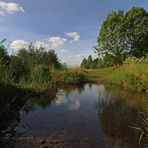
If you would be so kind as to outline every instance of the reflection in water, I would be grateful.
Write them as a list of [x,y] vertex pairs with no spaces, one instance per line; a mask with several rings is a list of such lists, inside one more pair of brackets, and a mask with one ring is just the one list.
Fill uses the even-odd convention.
[[78,110],[80,107],[80,101],[78,100],[73,101],[69,106],[68,109],[71,110]]
[[45,92],[42,94],[35,94],[25,99],[28,101],[24,104],[23,111],[27,112],[25,113],[32,111],[32,112],[35,111],[37,106],[41,107],[42,109],[46,109],[46,107],[49,107],[56,99],[56,95],[58,90],[56,89],[54,89],[50,90],[49,88],[49,90]]
[[20,110],[23,106],[24,105],[26,100],[22,98],[26,94],[22,91],[21,90],[9,85],[0,84],[0,146],[2,146],[9,141],[11,136],[13,136],[15,128],[20,120]]
[[[5,144],[9,147],[21,147],[17,146],[17,142],[13,143],[9,141],[6,142],[2,137],[8,137],[9,132],[9,137],[14,136],[14,131],[23,130],[25,133],[20,133],[16,135],[17,139],[24,137],[34,137],[44,139],[44,137],[51,140],[60,138],[59,139],[62,143],[66,142],[70,144],[68,147],[75,144],[79,147],[112,147],[116,146],[125,147],[131,147],[136,148],[148,143],[146,137],[142,141],[141,145],[138,145],[139,133],[131,128],[129,127],[135,124],[141,125],[141,121],[143,117],[143,113],[147,115],[148,111],[148,103],[146,94],[144,94],[129,92],[119,90],[106,88],[102,85],[87,84],[83,86],[66,86],[49,90],[43,94],[39,94],[27,95],[22,91],[18,89],[14,88],[10,86],[0,86],[0,146],[6,147],[3,145]],[[33,147],[32,145],[38,141],[41,141],[38,139],[35,141],[30,141],[30,146]],[[27,147],[23,139],[21,142],[21,146]],[[84,144],[84,140],[90,146]]]
[[[120,93],[120,91],[116,92],[112,91],[112,93],[104,92],[105,93],[99,95],[99,98],[97,104],[98,112],[98,116],[100,120],[103,130],[105,134],[108,138],[109,142],[113,144],[111,145],[129,145],[134,148],[140,146],[138,142],[139,141],[140,133],[139,133],[132,128],[130,128],[136,125],[140,125],[142,128],[142,122],[145,115],[148,115],[147,109],[148,105],[146,108],[141,108],[141,102],[140,104],[136,104],[137,102],[135,101],[134,104],[134,106],[131,106],[131,100],[124,99],[123,95],[122,98],[119,96],[124,92],[122,91],[120,95]],[[141,146],[145,144],[148,144],[147,137],[144,137],[142,141]],[[125,95],[127,98],[133,96],[129,93]],[[118,93],[118,98],[113,96],[117,96]],[[134,101],[134,97],[133,99],[132,97],[133,101]],[[137,98],[137,94],[136,97],[135,99]]]

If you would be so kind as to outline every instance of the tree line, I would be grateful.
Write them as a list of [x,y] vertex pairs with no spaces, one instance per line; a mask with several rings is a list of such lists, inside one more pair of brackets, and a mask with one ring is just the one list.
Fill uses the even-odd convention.
[[139,58],[144,57],[148,54],[148,12],[144,9],[140,7],[134,7],[125,13],[124,11],[120,10],[116,12],[114,11],[111,12],[104,21],[100,29],[99,34],[97,38],[97,44],[94,48],[96,53],[98,54],[98,58],[93,60],[91,56],[90,55],[87,59],[85,58],[84,58],[81,64],[82,67],[87,68],[99,68],[111,66],[116,65],[121,65],[126,58],[130,56]]
[[40,66],[44,72],[49,69],[49,70],[53,68],[58,69],[62,68],[62,65],[56,54],[54,50],[50,50],[46,51],[45,48],[41,47],[39,49],[33,46],[33,44],[30,44],[29,48],[28,46],[28,49],[23,48],[19,49],[16,55],[9,55],[7,51],[7,49],[4,45],[5,40],[2,40],[0,43],[0,82],[18,82],[23,78],[25,79],[30,76],[30,75],[34,70],[35,68]]

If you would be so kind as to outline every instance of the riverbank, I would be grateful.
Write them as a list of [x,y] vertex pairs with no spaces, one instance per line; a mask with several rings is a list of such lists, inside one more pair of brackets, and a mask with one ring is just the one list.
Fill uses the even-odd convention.
[[20,83],[10,83],[11,85],[16,86],[20,88],[30,90],[36,92],[43,92],[46,90],[51,89],[60,85],[64,85],[68,87],[70,85],[79,85],[87,83],[102,83],[106,84],[113,85],[116,87],[122,87],[120,88],[130,89],[138,91],[148,91],[148,64],[146,63],[125,63],[124,65],[104,68],[98,69],[85,69],[78,67],[80,68],[65,68],[60,70],[56,69],[50,69],[46,67],[42,66],[39,66],[34,69],[26,78],[22,77],[19,82]]
[[43,92],[49,89],[55,88],[55,87],[63,85],[67,86],[72,85],[81,85],[86,83],[87,82],[88,82],[87,78],[85,77],[84,70],[83,70],[80,68],[65,68],[61,70],[55,69],[46,69],[46,71],[44,67],[39,67],[29,75],[29,77],[25,79],[21,79],[20,83],[17,84],[19,88],[20,87],[25,89],[29,89],[32,90],[36,92]]
[[88,81],[96,83],[106,83],[110,84],[127,89],[139,90],[144,91],[148,91],[148,64],[146,63],[130,63],[132,64],[127,63],[129,64],[124,64],[120,66],[110,67],[101,69],[93,70],[85,70],[84,74]]
[[49,88],[54,88],[54,86],[61,85],[78,85],[86,83],[102,83],[112,85],[126,89],[134,90],[139,91],[148,91],[148,64],[146,63],[127,63],[129,64],[124,64],[120,66],[109,67],[105,68],[97,69],[93,69],[73,68],[68,68],[61,70],[50,69],[48,72],[41,68],[34,73],[31,77],[26,80],[21,81],[18,85],[18,86],[26,89],[30,89],[39,92],[41,92],[48,89]]

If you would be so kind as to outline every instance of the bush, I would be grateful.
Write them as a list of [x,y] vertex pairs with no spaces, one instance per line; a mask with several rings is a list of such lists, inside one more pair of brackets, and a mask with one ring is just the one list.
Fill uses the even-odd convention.
[[38,91],[43,91],[47,89],[47,88],[51,86],[51,79],[50,72],[49,68],[48,68],[44,66],[38,66],[34,68],[27,77],[22,77],[20,81],[20,85],[26,88],[29,88],[34,89]]
[[81,71],[77,69],[65,69],[63,70],[52,70],[51,73],[51,78],[54,83],[58,83],[71,84],[79,84],[85,82],[85,77],[82,71]]
[[30,77],[31,78],[29,78],[31,83],[33,83],[41,85],[48,85],[51,81],[50,71],[49,68],[48,68],[44,66],[38,66],[31,72]]

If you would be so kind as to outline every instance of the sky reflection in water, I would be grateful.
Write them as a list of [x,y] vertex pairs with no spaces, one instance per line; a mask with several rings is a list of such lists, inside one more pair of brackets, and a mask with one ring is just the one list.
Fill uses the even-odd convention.
[[[143,144],[148,144],[146,137],[143,139],[141,145],[138,145],[139,132],[129,127],[135,124],[142,126],[141,122],[143,118],[148,112],[148,105],[147,94],[141,93],[137,93],[132,91],[128,91],[112,88],[106,87],[103,85],[87,84],[83,86],[71,86],[63,87],[59,89],[54,89],[50,90],[44,94],[36,96],[26,97],[19,101],[11,103],[11,99],[7,96],[7,99],[6,99],[4,94],[1,96],[1,115],[3,115],[3,119],[0,124],[1,130],[10,127],[15,121],[15,124],[19,130],[24,131],[24,133],[19,135],[18,138],[25,136],[37,138],[51,138],[59,139],[64,141],[68,138],[72,137],[73,141],[80,143],[84,140],[93,142],[93,147],[101,146],[104,147],[112,147],[116,146],[125,147],[144,147]],[[10,101],[8,108],[4,105]],[[8,114],[4,114],[2,113],[7,110]],[[15,111],[15,104],[18,107]],[[61,137],[61,135],[65,135],[65,138]],[[11,108],[11,115],[9,112]],[[2,100],[8,100],[7,101],[2,101]]]

